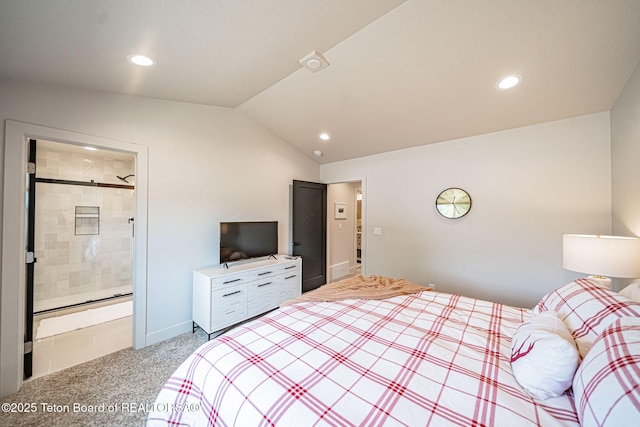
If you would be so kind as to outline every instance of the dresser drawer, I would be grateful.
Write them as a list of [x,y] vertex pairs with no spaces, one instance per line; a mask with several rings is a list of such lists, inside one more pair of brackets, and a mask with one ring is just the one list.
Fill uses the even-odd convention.
[[247,283],[255,278],[245,272],[243,273],[237,273],[232,275],[226,276],[215,277],[211,279],[211,286],[213,292],[240,285]]
[[280,282],[279,276],[265,278],[264,280],[257,280],[251,283],[247,286],[248,298],[248,315],[251,316],[267,311],[274,308],[278,305],[278,301]]
[[249,281],[260,280],[268,277],[272,277],[286,271],[286,268],[290,266],[281,264],[276,264],[265,267],[253,270],[247,272],[248,278]]
[[300,260],[292,260],[291,262],[278,265],[277,264],[278,270],[278,271],[283,272],[294,272],[298,269],[299,269],[300,264]]
[[212,292],[211,301],[211,329],[215,331],[245,319],[247,316],[247,291],[246,286],[236,286]]
[[295,271],[281,272],[280,274],[266,278],[262,281],[258,280],[253,282],[248,285],[248,310],[250,317],[278,307],[284,301],[300,295],[301,291],[301,280],[299,269]]
[[301,272],[298,270],[283,274],[280,283],[278,297],[279,301],[283,302],[289,299],[297,297],[301,294]]

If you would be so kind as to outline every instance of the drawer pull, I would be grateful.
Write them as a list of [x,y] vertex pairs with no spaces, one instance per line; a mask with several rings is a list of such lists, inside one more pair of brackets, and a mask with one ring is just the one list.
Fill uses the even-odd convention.
[[298,266],[294,265],[289,266],[285,267],[285,269],[297,268],[296,267]]
[[297,277],[297,275],[290,275],[292,276],[285,277],[285,280]]
[[268,271],[264,272],[258,273],[258,277],[259,276],[270,274],[272,273],[271,271]]
[[242,280],[242,278],[235,278],[237,279],[227,280],[229,281],[224,281],[223,284],[226,284],[236,282]]
[[267,282],[262,284],[261,284],[256,287],[262,287],[270,284],[273,282]]
[[243,292],[239,290],[237,291],[222,295],[224,296],[222,297],[225,297],[237,294]]

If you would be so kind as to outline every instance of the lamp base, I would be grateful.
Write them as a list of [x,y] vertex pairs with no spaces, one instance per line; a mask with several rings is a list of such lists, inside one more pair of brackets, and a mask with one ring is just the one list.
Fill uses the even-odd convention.
[[587,279],[593,283],[608,289],[612,289],[612,280],[609,278],[601,276],[588,276]]

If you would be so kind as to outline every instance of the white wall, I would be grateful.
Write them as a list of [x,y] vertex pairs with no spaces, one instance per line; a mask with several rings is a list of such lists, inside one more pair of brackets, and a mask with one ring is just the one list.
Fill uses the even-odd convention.
[[[640,157],[640,65],[638,65],[626,85],[611,111],[612,178],[612,203],[613,231],[615,235],[640,236],[640,169],[639,165]],[[615,289],[619,289],[628,284],[630,280],[624,279],[616,279],[613,284]]]
[[[319,169],[323,182],[348,181],[365,177],[364,200],[367,211],[364,267],[367,273],[401,277],[420,283],[434,283],[439,290],[531,308],[546,292],[582,275],[563,270],[561,265],[562,233],[611,233],[611,186],[609,112],[596,114],[451,141],[324,165]],[[471,193],[472,207],[469,215],[457,220],[444,219],[435,208],[435,200],[440,191],[449,187],[460,187]],[[373,236],[373,227],[382,227],[382,236]]]
[[[279,220],[280,252],[289,252],[289,199],[290,185],[293,179],[315,181],[319,180],[319,165],[236,110],[223,108],[5,81],[0,81],[0,118],[3,128],[6,119],[25,122],[141,144],[149,147],[148,198],[148,234],[147,345],[191,329],[191,287],[192,269],[218,263],[218,222],[222,220]],[[4,130],[2,136],[2,152],[4,152]]]

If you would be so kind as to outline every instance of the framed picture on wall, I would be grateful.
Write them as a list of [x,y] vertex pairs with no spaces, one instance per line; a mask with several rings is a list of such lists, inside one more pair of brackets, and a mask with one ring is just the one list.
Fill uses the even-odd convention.
[[346,210],[346,204],[344,203],[337,203],[336,201],[334,209],[334,218],[337,219],[347,219]]

